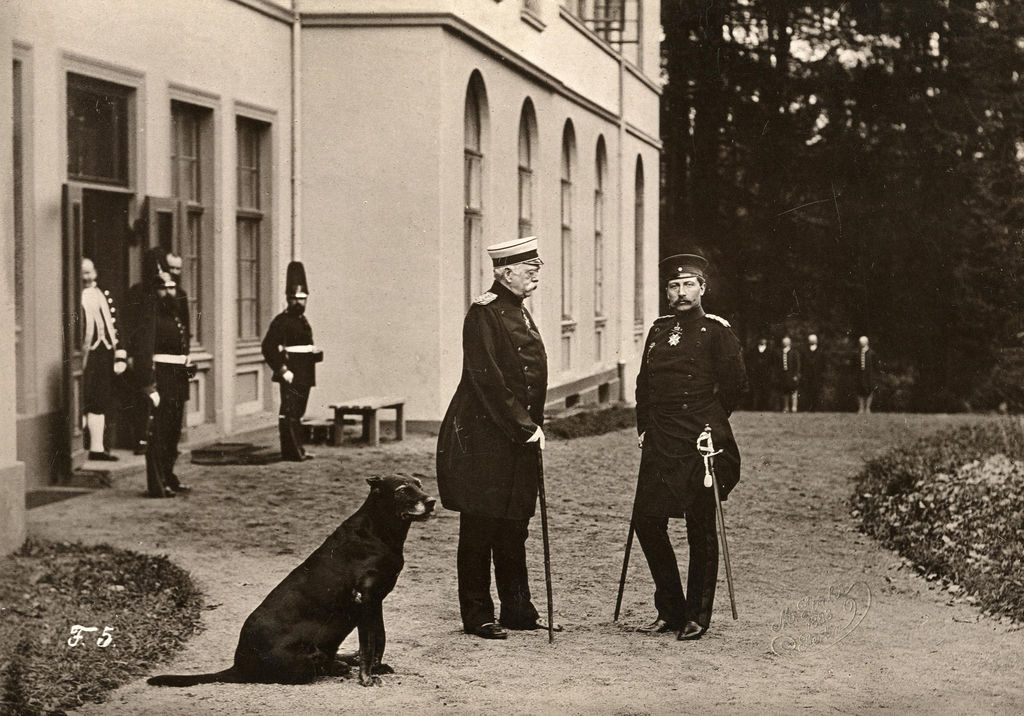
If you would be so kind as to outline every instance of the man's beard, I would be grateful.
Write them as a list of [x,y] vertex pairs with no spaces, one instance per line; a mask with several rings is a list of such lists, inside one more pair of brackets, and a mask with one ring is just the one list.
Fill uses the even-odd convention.
[[288,306],[287,310],[290,314],[294,315],[299,316],[303,315],[305,308],[304,304],[295,303]]
[[161,312],[166,315],[170,315],[177,311],[177,298],[171,295],[167,295],[159,298],[159,305]]

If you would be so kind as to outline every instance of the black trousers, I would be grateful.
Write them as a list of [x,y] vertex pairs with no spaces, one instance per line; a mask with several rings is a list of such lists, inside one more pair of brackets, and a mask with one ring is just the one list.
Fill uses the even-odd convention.
[[686,526],[689,556],[687,588],[684,594],[675,554],[668,535],[668,516],[634,515],[634,527],[655,583],[655,603],[659,617],[675,628],[681,628],[686,621],[694,621],[706,629],[710,623],[718,573],[718,546],[714,497],[708,489],[686,509]]
[[163,487],[176,489],[181,485],[173,470],[178,454],[178,446],[181,435],[185,401],[162,397],[158,407],[150,407],[148,437],[145,456],[147,475],[147,489],[151,497],[163,497]]
[[302,460],[305,455],[302,432],[301,421],[307,407],[310,390],[311,386],[290,384],[282,382],[280,388],[279,432],[282,459],[293,461]]
[[501,607],[500,623],[509,628],[524,628],[535,623],[539,615],[531,600],[525,554],[525,543],[528,536],[528,520],[503,519],[461,513],[457,564],[458,572],[458,590],[462,620],[465,630],[471,630],[483,624],[495,621],[490,585],[491,563],[493,558],[495,580]]

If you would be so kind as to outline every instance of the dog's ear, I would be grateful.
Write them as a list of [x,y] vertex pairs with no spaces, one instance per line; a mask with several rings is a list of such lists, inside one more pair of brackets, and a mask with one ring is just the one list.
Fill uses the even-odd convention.
[[382,477],[376,476],[367,478],[366,482],[372,488],[376,488],[381,486],[384,481]]

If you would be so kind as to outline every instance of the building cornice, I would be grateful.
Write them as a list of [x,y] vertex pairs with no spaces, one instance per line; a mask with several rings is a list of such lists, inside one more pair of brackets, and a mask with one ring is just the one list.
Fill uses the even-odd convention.
[[273,19],[289,24],[293,22],[294,16],[291,10],[268,0],[230,0],[230,1],[248,8]]
[[[565,98],[610,123],[617,123],[620,119],[618,114],[586,97],[534,63],[452,13],[302,13],[302,24],[304,28],[353,27],[437,27],[463,39],[531,81]],[[637,129],[633,135],[661,150],[661,141]],[[648,80],[644,83],[660,95],[660,90]]]

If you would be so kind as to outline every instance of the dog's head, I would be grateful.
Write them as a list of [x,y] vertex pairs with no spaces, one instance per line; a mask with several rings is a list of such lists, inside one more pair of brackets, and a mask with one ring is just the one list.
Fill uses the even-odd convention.
[[376,493],[384,502],[390,502],[393,508],[395,516],[402,520],[411,521],[425,520],[430,516],[435,504],[435,499],[423,491],[421,481],[415,477],[397,476],[371,477],[366,480],[371,488],[372,493]]

